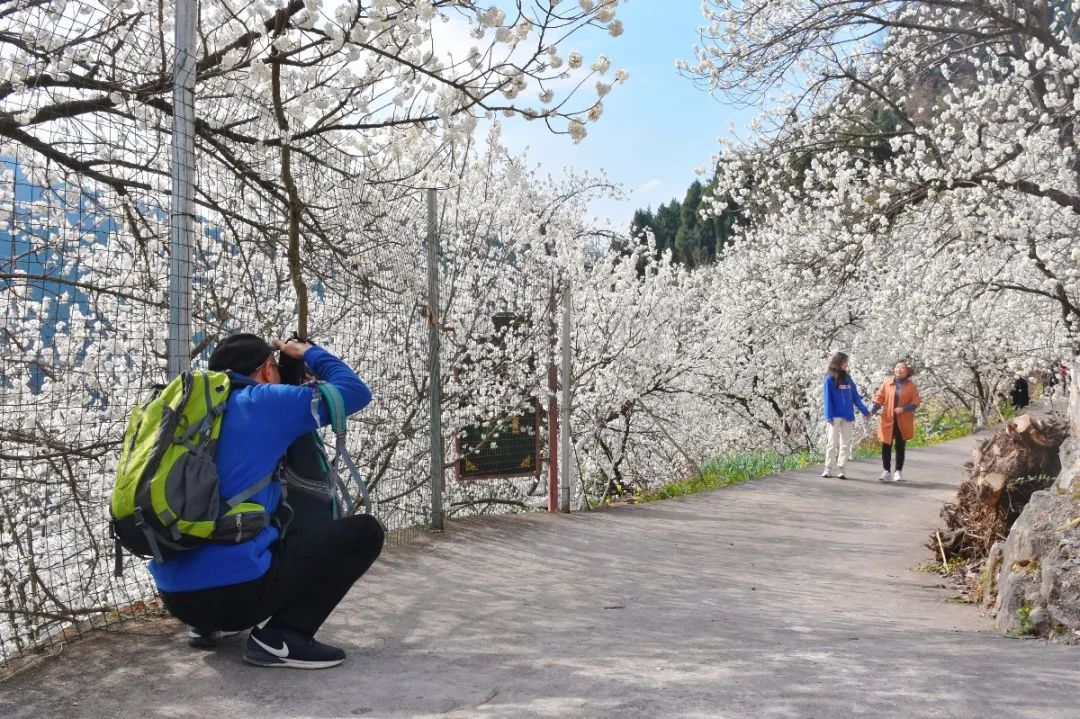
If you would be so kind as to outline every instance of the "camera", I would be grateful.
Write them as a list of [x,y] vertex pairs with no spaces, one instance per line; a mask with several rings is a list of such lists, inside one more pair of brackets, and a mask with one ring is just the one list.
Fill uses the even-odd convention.
[[[311,372],[302,359],[295,359],[282,352],[279,357],[279,366],[282,384],[300,385],[304,385]],[[315,343],[309,338],[305,337],[301,337],[295,332],[285,342],[297,341],[314,345]]]

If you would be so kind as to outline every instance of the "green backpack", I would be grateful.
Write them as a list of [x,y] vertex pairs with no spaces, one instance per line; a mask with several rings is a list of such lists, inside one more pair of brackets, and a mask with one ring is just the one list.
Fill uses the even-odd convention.
[[280,481],[278,469],[223,503],[219,493],[219,476],[213,459],[230,388],[228,373],[211,371],[184,371],[165,386],[157,386],[149,399],[133,409],[127,423],[117,476],[111,498],[111,531],[116,542],[116,576],[122,574],[121,546],[134,554],[161,563],[178,553],[208,543],[236,543],[249,540],[271,523],[271,516],[263,505],[246,501],[272,481]]

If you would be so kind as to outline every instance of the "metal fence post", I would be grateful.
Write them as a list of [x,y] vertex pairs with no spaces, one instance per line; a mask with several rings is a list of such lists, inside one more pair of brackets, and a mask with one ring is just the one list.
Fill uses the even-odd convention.
[[169,323],[168,346],[168,372],[172,376],[190,367],[191,331],[192,244],[194,219],[195,121],[196,54],[198,5],[197,0],[176,0],[174,39],[173,121],[171,151],[172,190],[170,208]]
[[561,440],[561,481],[560,511],[570,512],[571,454],[572,448],[571,423],[571,392],[572,376],[571,335],[572,287],[569,277],[564,283],[562,300],[561,347],[561,404],[560,408]]
[[429,328],[429,392],[431,455],[430,462],[431,484],[431,528],[440,531],[444,528],[444,513],[442,500],[444,461],[443,455],[441,421],[440,331],[441,326],[439,284],[437,217],[437,195],[435,189],[428,189],[426,193],[427,215],[428,322]]
[[558,451],[559,443],[558,371],[555,356],[555,351],[558,338],[558,328],[556,316],[558,307],[557,296],[557,287],[554,278],[551,280],[548,308],[549,312],[548,323],[548,409],[547,413],[548,427],[548,511],[553,512],[558,511],[559,477]]

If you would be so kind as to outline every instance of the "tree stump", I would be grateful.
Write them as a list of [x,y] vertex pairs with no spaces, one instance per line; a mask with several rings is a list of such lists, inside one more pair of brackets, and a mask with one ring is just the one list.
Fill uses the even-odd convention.
[[[1058,419],[1038,419],[1026,414],[1016,418],[974,449],[970,461],[963,466],[970,476],[959,486],[956,502],[946,503],[940,514],[947,527],[940,531],[942,545],[948,559],[961,558],[970,562],[980,562],[986,557],[994,543],[1005,539],[1010,529],[1035,491],[1050,488],[1061,469],[1059,449],[1069,432],[1068,422]],[[936,531],[925,545],[937,556],[939,549]]]

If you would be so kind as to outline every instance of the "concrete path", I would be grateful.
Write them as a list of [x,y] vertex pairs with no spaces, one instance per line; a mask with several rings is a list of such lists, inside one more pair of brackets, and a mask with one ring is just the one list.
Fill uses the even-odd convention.
[[875,462],[855,463],[846,482],[802,471],[701,495],[642,506],[564,516],[538,514],[455,524],[448,532],[387,553],[324,627],[322,638],[345,646],[351,655],[343,667],[315,672],[258,669],[241,663],[239,637],[215,653],[188,650],[174,622],[148,622],[68,646],[60,657],[0,684],[0,716],[5,717],[476,717],[1028,717],[1044,719],[1080,717],[1080,649],[998,636],[976,608],[946,602],[955,592],[934,575],[911,570],[932,557],[922,546],[959,479],[957,468],[974,441],[969,439],[909,452],[906,484],[878,484]]

